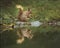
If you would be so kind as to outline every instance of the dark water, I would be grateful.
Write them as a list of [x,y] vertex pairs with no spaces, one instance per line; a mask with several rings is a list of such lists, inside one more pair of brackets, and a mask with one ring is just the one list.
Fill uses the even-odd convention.
[[26,38],[25,39],[23,43],[21,44],[17,44],[16,41],[18,38],[17,33],[16,35],[16,31],[17,29],[10,30],[6,30],[2,33],[0,33],[0,47],[3,48],[60,48],[60,26],[48,25],[40,25],[42,26],[35,28],[37,27],[31,27],[31,29],[33,33],[34,37],[30,40]]

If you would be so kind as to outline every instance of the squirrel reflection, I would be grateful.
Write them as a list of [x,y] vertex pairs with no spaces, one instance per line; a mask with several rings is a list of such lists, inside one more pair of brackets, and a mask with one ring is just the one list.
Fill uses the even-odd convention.
[[26,28],[21,28],[17,33],[18,37],[19,35],[19,40],[18,38],[17,43],[22,43],[24,40],[24,38],[32,39],[33,35],[31,30]]

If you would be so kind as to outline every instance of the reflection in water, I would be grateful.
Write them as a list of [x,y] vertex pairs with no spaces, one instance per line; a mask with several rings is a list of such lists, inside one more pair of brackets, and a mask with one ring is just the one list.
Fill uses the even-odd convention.
[[26,28],[27,26],[30,27],[28,26],[37,27],[41,25],[42,24],[38,21],[33,21],[35,22],[17,22],[14,26],[13,24],[9,25],[5,25],[5,24],[0,27],[3,28],[4,31],[1,32],[3,32],[10,29],[11,30],[12,29],[19,28],[17,32],[17,34],[19,38],[17,39],[17,43],[22,43],[23,42],[25,38],[32,39],[33,36],[32,31],[31,29]]
[[22,43],[23,42],[25,37],[29,39],[32,39],[33,35],[32,32],[33,31],[27,28],[23,28],[29,26],[36,27],[40,26],[42,23],[38,21],[28,22],[19,22],[21,21],[15,23],[17,24],[13,27],[15,28],[19,28],[20,26],[20,29],[17,33],[18,37],[19,35],[19,40],[18,38],[17,43]]
[[23,43],[24,39],[24,37],[20,38],[22,39],[17,39],[17,44],[19,44]]
[[2,33],[7,30],[13,30],[13,24],[8,25],[6,24],[0,24],[0,33]]
[[[20,44],[23,43],[25,41],[25,38],[32,39],[33,38],[32,30],[27,28],[20,28],[19,25],[16,26],[19,27],[18,31],[17,31],[17,34],[19,38],[18,39],[16,39],[16,41],[18,45],[20,43]],[[58,26],[58,24],[60,25],[60,22],[56,23],[57,27],[54,26],[52,27],[52,26],[48,26],[48,25],[51,25],[46,23],[43,25],[39,27],[39,29],[37,29],[37,32],[40,32],[41,31],[41,32],[51,32],[52,31],[52,32],[56,30],[58,30],[56,32],[59,31],[60,32],[60,29],[59,29],[60,27]],[[0,25],[0,30],[9,30],[10,29],[11,31],[12,25],[5,25],[5,24],[4,25]],[[9,34],[8,31],[6,32],[7,33]],[[14,37],[15,31],[13,35]],[[2,32],[3,35],[4,31]],[[11,33],[13,33],[13,31]],[[33,29],[36,32],[35,30]],[[9,37],[10,38],[11,36]],[[47,24],[45,25],[45,24]],[[53,29],[51,30],[51,29]],[[29,24],[29,23],[28,23]],[[54,25],[54,24],[53,25]],[[15,26],[15,25],[14,26]],[[29,27],[29,26],[28,26]],[[58,28],[59,27],[59,28]],[[14,29],[14,28],[13,28]],[[53,31],[52,31],[53,30]],[[7,35],[8,36],[8,35]],[[4,38],[5,38],[5,37]],[[8,38],[8,37],[7,37]],[[16,38],[16,37],[15,38]],[[8,40],[8,39],[7,40]]]
[[17,33],[18,37],[19,35],[19,40],[18,38],[17,43],[22,43],[24,40],[24,38],[32,39],[33,35],[31,30],[26,28],[21,28]]
[[[8,31],[6,31],[2,33],[2,39],[0,40],[0,44],[2,42],[2,48],[4,47],[5,44],[6,46],[10,45],[9,47],[6,47],[6,48],[22,48],[23,47],[23,48],[42,48],[42,47],[45,48],[46,46],[48,48],[50,47],[50,48],[53,48],[56,47],[57,48],[60,43],[59,42],[60,42],[60,27],[59,26],[52,26],[48,24],[48,25],[46,25],[45,24],[37,28],[36,28],[36,30],[33,28],[32,31],[30,29],[27,29],[27,28],[21,28],[21,29],[19,28],[19,30],[17,31],[17,35],[15,35],[16,31],[14,30],[14,31],[10,31],[8,32]],[[31,36],[32,38],[31,38],[31,41],[28,41],[24,39],[27,38],[30,39],[29,37]],[[18,45],[15,45],[15,41]],[[24,45],[20,45],[22,42]],[[28,31],[30,30],[31,32],[29,33],[29,32],[27,32]],[[32,34],[32,31],[34,32],[34,34]],[[24,35],[29,34],[27,36]],[[26,32],[24,32],[25,30]],[[25,43],[24,41],[26,41]],[[5,28],[6,29],[6,27]],[[25,33],[27,33],[25,34]],[[31,33],[31,35],[30,34]],[[16,37],[17,36],[17,38]],[[33,36],[35,36],[33,37]],[[20,37],[18,38],[18,37]],[[12,43],[10,44],[10,43]],[[11,45],[13,45],[11,46]],[[55,45],[57,45],[55,46]],[[21,46],[23,46],[21,47]],[[47,23],[46,23],[47,24]],[[23,33],[22,32],[23,32]],[[59,43],[59,44],[58,44]],[[53,46],[53,47],[52,46]]]

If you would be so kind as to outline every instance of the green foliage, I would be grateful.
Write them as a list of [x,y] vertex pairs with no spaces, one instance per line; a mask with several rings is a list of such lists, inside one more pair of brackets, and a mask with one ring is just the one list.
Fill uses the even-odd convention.
[[[10,0],[12,1],[7,0],[9,1],[1,0],[2,4],[1,2],[1,6],[0,17],[1,17],[8,20],[9,18],[10,20],[10,16],[15,19],[15,18],[18,14],[18,9],[16,8],[16,4],[20,4],[21,5],[25,8],[27,9],[29,6],[32,10],[32,17],[33,19],[32,20],[47,21],[49,21],[55,19],[56,20],[60,19],[60,1],[54,1],[42,0],[44,1],[40,0],[28,0],[30,1],[26,0],[22,1],[24,0],[19,0],[15,1],[17,0]],[[5,18],[5,16],[6,16],[6,17]],[[9,22],[10,22],[10,21],[9,20]]]

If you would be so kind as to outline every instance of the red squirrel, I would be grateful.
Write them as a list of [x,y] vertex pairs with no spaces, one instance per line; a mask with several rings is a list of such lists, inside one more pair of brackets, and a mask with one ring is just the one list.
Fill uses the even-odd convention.
[[29,7],[28,10],[24,11],[20,8],[19,10],[18,19],[20,21],[25,22],[29,20],[31,16],[30,17],[31,11],[31,9]]

